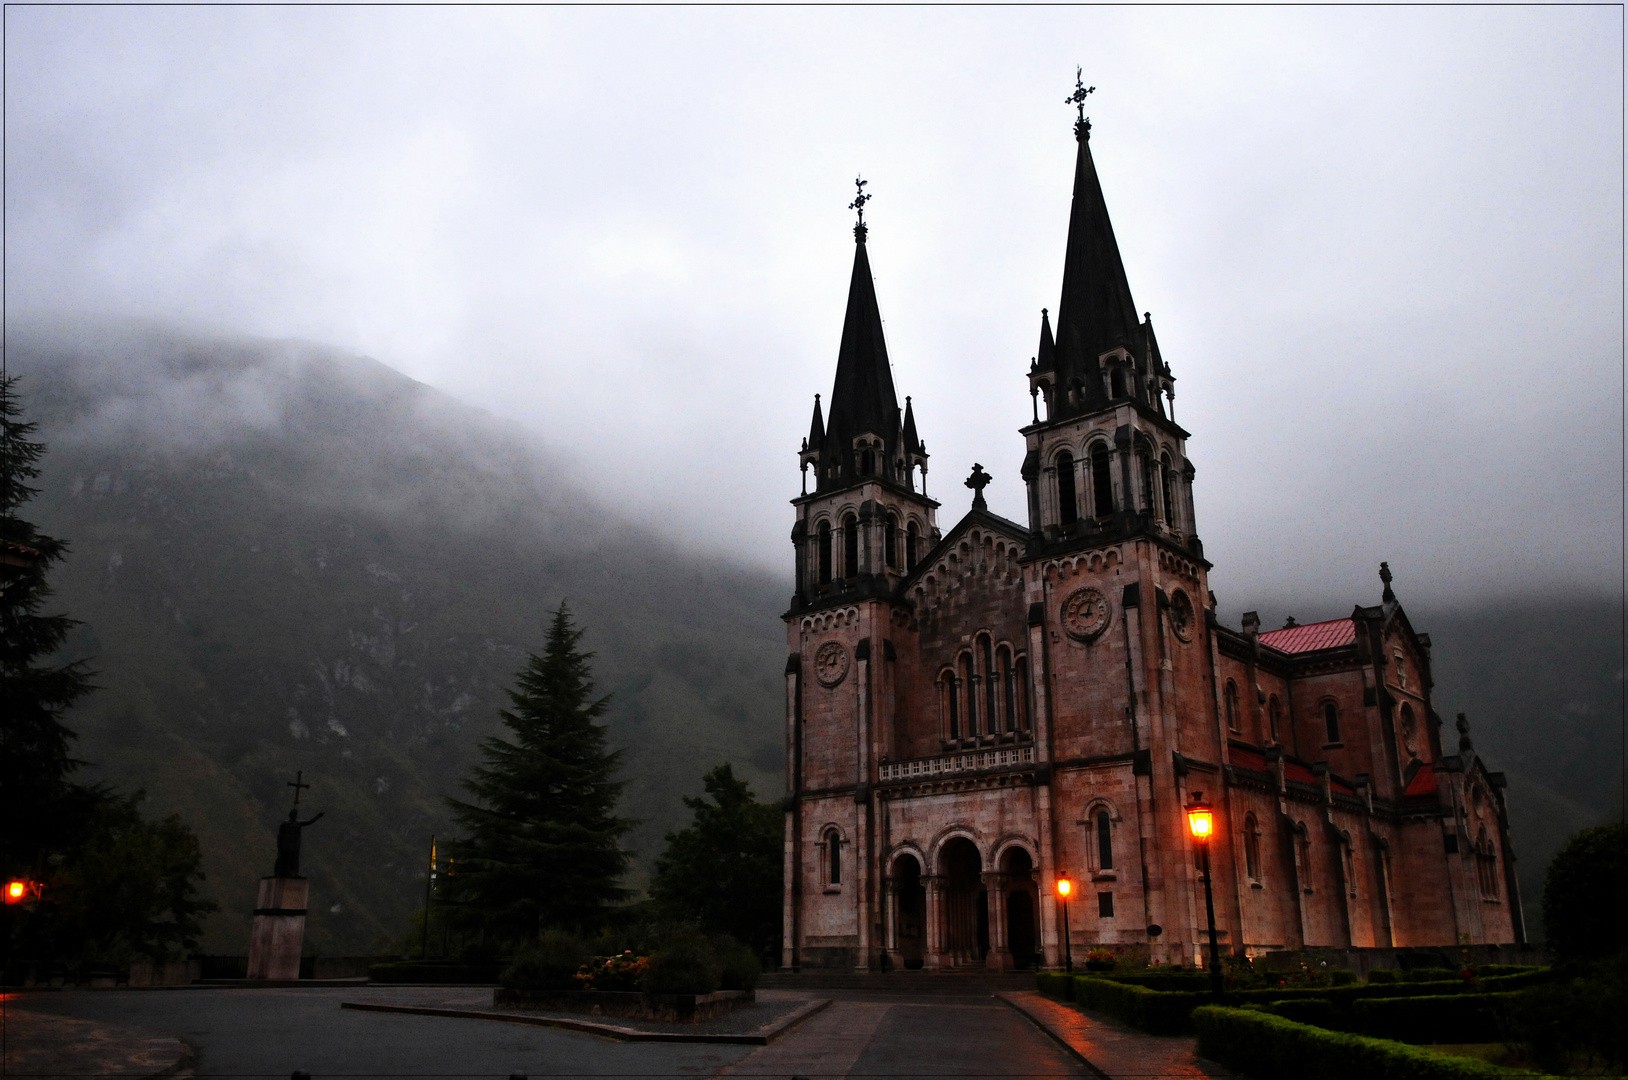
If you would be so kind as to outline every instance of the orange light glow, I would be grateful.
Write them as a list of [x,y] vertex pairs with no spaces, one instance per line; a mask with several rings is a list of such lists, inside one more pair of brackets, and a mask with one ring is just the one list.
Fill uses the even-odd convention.
[[1066,899],[1070,894],[1072,887],[1072,883],[1066,875],[1058,877],[1056,884],[1058,895]]
[[6,903],[17,903],[26,898],[29,890],[27,882],[16,880],[6,883],[5,894]]
[[1199,842],[1206,842],[1210,839],[1213,829],[1213,811],[1211,805],[1203,799],[1203,792],[1194,792],[1186,811],[1192,836]]

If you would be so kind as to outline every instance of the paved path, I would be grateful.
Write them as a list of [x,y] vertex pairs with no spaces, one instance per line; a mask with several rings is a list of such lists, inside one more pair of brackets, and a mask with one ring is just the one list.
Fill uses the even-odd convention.
[[1156,1036],[1140,1032],[1100,1015],[1086,1012],[1034,992],[1005,992],[998,996],[1034,1021],[1059,1042],[1067,1046],[1099,1076],[1115,1080],[1136,1080],[1140,1078],[1231,1078],[1238,1075],[1220,1065],[1197,1057],[1195,1039],[1190,1036]]
[[1022,1015],[992,997],[926,998],[825,992],[840,999],[781,1040],[726,1067],[719,1075],[734,1080],[787,1080],[799,1076],[814,1080],[862,1080],[866,1078],[1005,1077],[1018,1078],[1074,1078],[1092,1075]]
[[0,1010],[0,1048],[0,1076],[67,1076],[176,1077],[191,1076],[192,1052],[180,1039],[126,1026],[17,1009],[9,999]]

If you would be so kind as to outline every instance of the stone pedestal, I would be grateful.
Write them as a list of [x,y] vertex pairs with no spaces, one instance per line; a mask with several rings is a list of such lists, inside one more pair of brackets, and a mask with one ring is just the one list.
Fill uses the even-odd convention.
[[308,879],[301,877],[268,877],[260,879],[249,953],[247,977],[251,979],[298,980],[308,900]]

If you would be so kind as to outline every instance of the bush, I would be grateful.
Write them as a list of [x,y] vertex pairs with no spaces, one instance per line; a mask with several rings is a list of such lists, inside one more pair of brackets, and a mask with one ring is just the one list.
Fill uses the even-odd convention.
[[1303,1080],[1306,1076],[1326,1080],[1371,1080],[1378,1076],[1391,1080],[1500,1080],[1522,1074],[1473,1059],[1454,1057],[1385,1040],[1331,1031],[1254,1010],[1206,1006],[1193,1011],[1199,1054],[1259,1080]]
[[589,947],[577,938],[559,930],[544,931],[539,938],[524,945],[501,974],[500,981],[505,988],[525,993],[559,993],[580,989],[575,976],[590,957]]
[[1070,973],[1050,971],[1042,971],[1036,973],[1036,987],[1039,992],[1045,995],[1063,1000],[1071,1000],[1071,989],[1073,977]]
[[1413,983],[1449,981],[1460,977],[1460,972],[1454,969],[1442,967],[1424,967],[1410,969],[1402,972],[1401,976],[1404,981]]
[[1332,969],[1328,972],[1331,986],[1346,986],[1358,984],[1358,979],[1356,973],[1349,969]]
[[1623,1016],[1628,1014],[1622,963],[1605,961],[1592,966],[1574,979],[1533,988],[1520,995],[1519,1007],[1510,1009],[1511,1037],[1529,1046],[1537,1063],[1550,1071],[1600,1069],[1612,1074],[1621,1074],[1624,1063]]
[[1182,992],[1154,990],[1116,980],[1091,976],[1074,976],[1071,999],[1083,1007],[1102,1011],[1140,1029],[1156,1034],[1176,1034],[1186,1030],[1189,1016],[1193,1009],[1212,1000],[1209,992]]
[[1503,1020],[1512,1006],[1519,1009],[1525,993],[1461,994],[1356,1000],[1351,1008],[1356,1030],[1373,1037],[1420,1044],[1439,1043],[1451,1044],[1496,1042],[1504,1039],[1508,1029]]
[[1628,889],[1628,826],[1620,822],[1582,830],[1573,836],[1551,862],[1546,873],[1543,897],[1543,913],[1548,943],[1555,958],[1566,962],[1611,956],[1622,951],[1621,920],[1621,898]]
[[643,983],[648,964],[648,958],[635,956],[630,950],[619,954],[602,958],[597,956],[581,967],[575,977],[579,989],[618,992],[630,992],[639,990]]
[[1274,1001],[1263,1007],[1265,1011],[1292,1021],[1332,1030],[1341,1030],[1345,1026],[1337,1016],[1334,1005],[1328,998],[1300,998]]
[[1369,972],[1367,980],[1369,984],[1394,984],[1397,980],[1397,971],[1390,969],[1376,969]]
[[720,964],[720,989],[727,990],[754,991],[761,973],[761,963],[751,948],[729,935],[719,935],[711,941],[713,951]]
[[709,994],[719,990],[722,980],[723,966],[705,939],[697,935],[683,935],[674,938],[651,954],[645,977],[645,992],[661,994]]

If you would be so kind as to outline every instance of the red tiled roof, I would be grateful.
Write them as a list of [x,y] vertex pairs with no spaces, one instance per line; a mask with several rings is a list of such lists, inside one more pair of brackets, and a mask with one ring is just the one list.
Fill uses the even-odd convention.
[[1405,791],[1405,796],[1409,798],[1435,796],[1438,790],[1438,780],[1433,764],[1424,764],[1417,772]]
[[1229,759],[1233,765],[1261,772],[1266,772],[1270,771],[1269,765],[1263,755],[1251,749],[1234,746],[1229,748]]
[[1349,645],[1356,641],[1356,624],[1349,618],[1334,620],[1285,628],[1260,634],[1259,639],[1261,643],[1285,653],[1300,653]]

